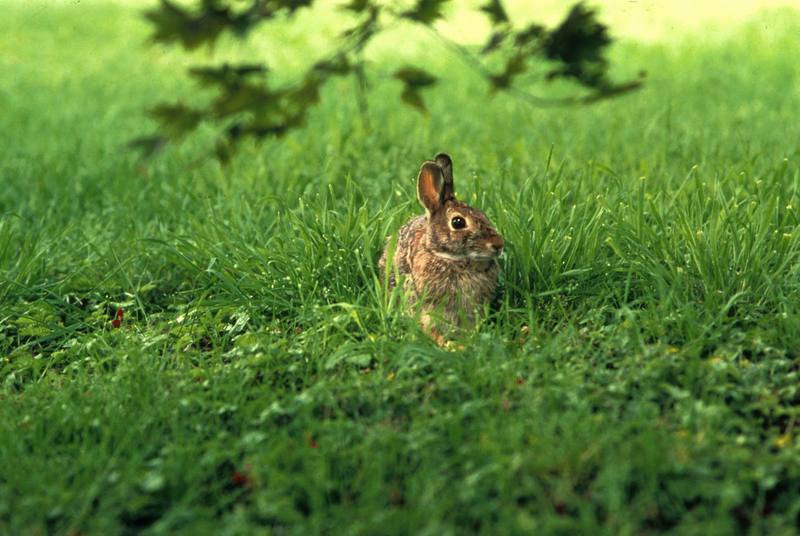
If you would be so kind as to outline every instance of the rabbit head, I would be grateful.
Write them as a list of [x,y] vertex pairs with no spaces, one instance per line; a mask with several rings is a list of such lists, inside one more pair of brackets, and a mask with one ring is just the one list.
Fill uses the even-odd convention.
[[435,161],[427,161],[422,164],[418,178],[417,189],[418,199],[426,210],[427,225],[426,232],[426,246],[437,257],[453,261],[480,260],[493,260],[501,254],[504,246],[503,239],[483,212],[457,200],[454,195],[453,170],[452,161],[448,155],[441,153],[435,157]]

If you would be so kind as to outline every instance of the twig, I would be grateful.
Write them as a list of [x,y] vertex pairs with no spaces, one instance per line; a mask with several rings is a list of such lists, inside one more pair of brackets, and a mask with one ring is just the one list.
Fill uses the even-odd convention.
[[356,90],[356,97],[363,128],[367,133],[371,132],[367,95],[368,89],[368,81],[365,73],[363,57],[359,49],[357,56],[357,60],[354,66],[354,70]]

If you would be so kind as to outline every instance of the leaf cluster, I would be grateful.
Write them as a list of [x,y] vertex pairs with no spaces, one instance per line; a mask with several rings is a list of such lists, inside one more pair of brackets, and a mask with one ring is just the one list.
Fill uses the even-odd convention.
[[[216,96],[203,107],[192,107],[182,102],[159,104],[149,111],[160,127],[156,134],[135,140],[130,144],[150,155],[172,141],[181,140],[205,121],[217,127],[216,157],[224,162],[232,155],[241,139],[280,136],[303,125],[309,111],[320,99],[320,90],[331,78],[352,75],[358,80],[360,109],[366,126],[366,103],[367,77],[363,53],[374,38],[389,27],[405,21],[429,29],[487,81],[492,94],[503,91],[538,104],[573,104],[586,103],[627,92],[641,86],[641,79],[617,85],[609,79],[605,50],[611,42],[607,27],[597,19],[595,11],[577,3],[558,26],[550,29],[535,23],[517,27],[500,0],[490,0],[479,9],[487,16],[492,28],[488,41],[476,52],[449,40],[436,30],[436,21],[445,18],[448,0],[418,0],[410,7],[400,9],[375,0],[353,0],[341,8],[356,16],[356,23],[340,33],[333,52],[310,67],[293,81],[281,84],[270,80],[268,67],[262,63],[212,65],[189,68],[189,74],[199,85],[216,91]],[[194,7],[183,7],[169,0],[161,0],[160,4],[143,14],[153,26],[152,40],[157,43],[181,46],[187,52],[204,45],[212,48],[224,32],[243,40],[260,25],[292,19],[300,8],[313,6],[315,0],[200,0]],[[546,61],[549,67],[543,79],[567,78],[589,90],[588,95],[563,99],[544,99],[532,95],[515,82],[536,62]],[[393,78],[402,83],[401,100],[421,112],[428,113],[422,93],[440,80],[422,66],[407,65],[394,71]],[[501,70],[493,70],[487,65],[501,63]]]

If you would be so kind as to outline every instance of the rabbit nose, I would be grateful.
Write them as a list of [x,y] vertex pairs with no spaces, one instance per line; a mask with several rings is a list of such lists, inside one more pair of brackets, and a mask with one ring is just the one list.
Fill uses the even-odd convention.
[[500,236],[492,237],[489,242],[489,247],[498,253],[502,251],[504,247],[504,241]]

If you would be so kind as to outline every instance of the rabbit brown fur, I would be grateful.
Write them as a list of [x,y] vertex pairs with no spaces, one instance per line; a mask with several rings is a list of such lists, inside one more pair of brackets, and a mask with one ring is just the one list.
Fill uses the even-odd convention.
[[[422,163],[417,182],[418,199],[426,210],[426,214],[412,219],[399,230],[392,266],[388,273],[390,287],[396,286],[395,273],[405,277],[403,284],[411,314],[419,311],[422,327],[440,344],[445,344],[449,335],[460,329],[474,326],[477,314],[495,295],[499,271],[497,260],[504,247],[503,239],[483,212],[455,199],[453,186],[452,161],[448,155],[441,153],[434,160]],[[386,265],[392,239],[390,235],[379,261],[380,275],[387,274]]]

